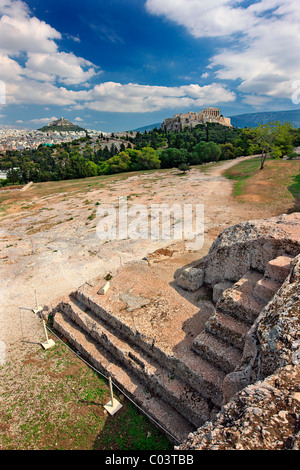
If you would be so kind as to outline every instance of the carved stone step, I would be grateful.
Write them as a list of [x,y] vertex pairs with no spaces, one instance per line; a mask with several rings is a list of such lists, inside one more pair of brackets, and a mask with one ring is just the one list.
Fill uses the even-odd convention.
[[215,366],[220,368],[227,373],[231,372],[235,369],[242,359],[242,355],[241,351],[219,340],[214,336],[206,332],[201,332],[195,339],[193,343],[193,351],[200,355],[205,359],[210,362]]
[[239,281],[235,283],[232,289],[227,289],[221,296],[216,306],[221,311],[251,326],[261,311],[265,306],[267,302],[255,298],[253,294],[254,289],[258,281],[262,279],[263,275],[255,271],[248,271]]
[[211,413],[208,406],[207,400],[203,398],[193,389],[188,385],[175,377],[167,370],[163,368],[152,358],[144,353],[136,347],[129,344],[117,335],[115,331],[98,318],[96,318],[90,310],[84,311],[84,306],[71,298],[68,303],[62,302],[59,308],[87,334],[88,334],[110,353],[141,380],[150,391],[160,396],[195,425],[199,427],[207,420],[211,418]]
[[209,318],[205,325],[205,330],[218,338],[231,345],[241,350],[243,350],[246,335],[249,330],[250,326],[249,325],[221,312],[216,310],[214,314]]
[[272,279],[268,278],[264,278],[260,280],[259,280],[256,285],[254,289],[254,295],[255,297],[264,301],[269,302],[281,286],[281,283]]
[[279,282],[283,283],[290,271],[290,264],[293,258],[288,256],[280,256],[268,262],[265,272],[265,277],[267,277]]
[[213,302],[217,302],[224,291],[228,289],[233,287],[233,283],[228,281],[223,281],[225,282],[221,282],[214,285],[213,290]]
[[250,270],[241,277],[232,287],[232,289],[237,290],[244,293],[252,293],[254,288],[258,281],[264,277],[262,273],[259,272],[254,270]]
[[143,383],[133,374],[120,365],[112,355],[89,336],[84,333],[72,320],[65,317],[63,313],[57,312],[54,318],[54,328],[87,360],[98,370],[106,376],[111,376],[114,384],[131,399],[151,418],[157,423],[166,431],[166,435],[175,443],[182,442],[186,439],[189,433],[195,431],[195,427],[186,419],[172,407],[158,397],[146,391]]
[[225,376],[224,372],[198,357],[191,351],[192,339],[188,347],[184,342],[175,344],[171,349],[169,344],[164,348],[164,343],[159,343],[153,338],[144,333],[147,329],[139,331],[122,315],[108,310],[100,304],[104,302],[100,296],[95,295],[89,298],[88,289],[74,292],[76,299],[89,308],[94,314],[123,335],[127,342],[138,347],[144,352],[152,357],[163,367],[167,369],[173,375],[184,381],[197,391],[201,396],[210,400],[217,406],[221,406],[222,402],[222,384]]

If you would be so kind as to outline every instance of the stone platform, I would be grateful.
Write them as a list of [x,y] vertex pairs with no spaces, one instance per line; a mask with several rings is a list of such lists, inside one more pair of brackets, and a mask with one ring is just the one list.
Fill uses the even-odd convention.
[[[107,280],[100,278],[88,282],[62,300],[56,309],[54,320],[54,328],[71,344],[103,372],[112,376],[114,382],[149,414],[155,416],[155,420],[175,437],[174,442],[181,442],[194,430],[219,410],[222,400],[222,383],[224,379],[224,372],[208,363],[192,351],[192,345],[195,338],[204,328],[205,323],[214,310],[212,302],[200,300],[198,306],[185,298],[171,285],[159,278],[146,261],[132,263],[121,269],[109,281],[109,288],[104,295],[99,293]],[[141,392],[146,386],[152,402],[145,398]],[[175,421],[181,425],[175,426]]]
[[226,272],[226,264],[229,258],[224,256],[222,246],[216,257],[214,251],[211,258],[214,271],[210,270],[210,264],[206,263],[203,279],[207,272],[214,274],[214,282],[210,286],[211,300],[203,297],[204,286],[195,287],[195,271],[203,271],[203,267],[195,268],[184,277],[184,289],[181,276],[170,280],[145,260],[134,262],[123,266],[109,278],[100,278],[87,282],[62,300],[54,310],[54,328],[101,372],[112,377],[113,382],[167,433],[175,443],[183,442],[189,434],[204,423],[213,420],[224,404],[231,396],[228,378],[238,370],[244,359],[244,345],[255,321],[280,289],[283,281],[290,271],[292,262],[299,245],[298,239],[288,242],[285,235],[280,242],[267,239],[264,230],[262,243],[258,242],[257,256],[249,264],[248,243],[253,246],[253,240],[244,238],[242,249],[234,239],[235,246],[240,249],[238,260],[245,254],[244,263],[239,263],[233,277],[219,278],[219,272]]

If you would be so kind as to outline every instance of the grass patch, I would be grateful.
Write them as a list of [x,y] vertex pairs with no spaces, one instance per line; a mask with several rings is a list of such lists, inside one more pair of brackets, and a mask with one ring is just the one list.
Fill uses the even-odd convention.
[[110,419],[105,428],[105,432],[98,436],[94,444],[93,449],[98,450],[170,450],[174,448],[172,444],[155,428],[149,429],[149,423],[142,414],[138,413],[134,406],[130,402],[125,402],[120,412],[121,414],[119,420]]
[[92,214],[89,216],[88,215],[88,220],[93,220],[96,216],[96,210],[93,210]]
[[235,182],[233,194],[239,201],[264,206],[268,206],[273,215],[286,212],[294,212],[300,210],[300,161],[269,159],[265,162],[264,168],[260,171],[260,158],[254,158],[237,164],[224,172],[224,175]]
[[140,450],[172,450],[174,445],[161,433],[142,414],[115,389],[115,396],[123,405],[122,409],[112,417],[105,412],[104,406],[110,399],[109,386],[103,378],[85,364],[64,344],[54,337],[55,347],[49,350],[33,347],[23,360],[8,363],[0,368],[0,387],[1,399],[0,422],[0,450],[79,450],[106,449],[125,450],[133,449]]
[[299,212],[300,210],[300,173],[293,178],[292,183],[288,188],[295,200],[295,204],[293,210]]
[[243,188],[245,183],[248,178],[252,177],[259,171],[260,165],[260,158],[253,158],[253,159],[238,163],[238,164],[228,169],[223,174],[229,179],[235,180],[234,193],[233,191],[234,196],[239,196],[243,194]]

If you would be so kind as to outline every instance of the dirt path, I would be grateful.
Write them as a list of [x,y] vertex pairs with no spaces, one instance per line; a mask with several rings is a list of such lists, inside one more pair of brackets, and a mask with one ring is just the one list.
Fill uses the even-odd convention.
[[[35,295],[39,305],[55,306],[59,298],[82,284],[86,281],[115,270],[129,262],[134,261],[171,244],[165,241],[120,239],[105,242],[98,239],[96,232],[97,218],[96,209],[106,204],[118,205],[118,196],[128,196],[128,204],[143,204],[149,206],[155,203],[204,204],[205,218],[205,241],[201,252],[186,252],[184,242],[171,242],[173,255],[166,266],[161,265],[162,276],[171,279],[176,269],[205,255],[212,242],[223,229],[240,221],[273,216],[265,211],[237,202],[232,198],[232,182],[221,176],[224,170],[236,164],[238,160],[233,160],[201,172],[198,168],[194,168],[184,176],[175,171],[134,174],[111,184],[108,180],[97,189],[93,186],[85,193],[59,193],[31,198],[25,210],[17,210],[12,214],[2,217],[0,235],[1,284],[0,343],[2,347],[2,363],[33,348],[45,338],[40,320],[30,311],[19,308],[35,308]],[[26,202],[28,191],[24,196],[24,206]]]

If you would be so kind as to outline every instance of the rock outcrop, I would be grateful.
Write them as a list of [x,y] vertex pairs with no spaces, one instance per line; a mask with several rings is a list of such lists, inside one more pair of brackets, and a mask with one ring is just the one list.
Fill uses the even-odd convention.
[[166,118],[162,124],[161,123],[161,127],[166,133],[171,131],[176,132],[184,130],[186,127],[193,128],[200,124],[205,124],[208,122],[213,123],[217,123],[226,126],[231,127],[231,119],[220,114],[220,108],[206,108],[199,112],[194,112],[182,113],[175,115],[171,118]]
[[[163,280],[147,261],[138,261],[120,268],[110,281],[110,288],[102,293],[103,279],[98,278],[86,283],[63,299],[52,312],[54,328],[99,371],[111,377],[115,384],[167,433],[178,449],[295,449],[299,447],[300,388],[299,384],[300,362],[300,213],[275,218],[242,223],[224,230],[213,244],[207,256],[175,278],[178,288]],[[201,289],[213,292],[213,301],[201,300]],[[190,293],[186,294],[182,289],[196,292],[197,303],[190,301]]]
[[[216,288],[224,278],[233,281],[244,271],[263,274],[252,286],[252,295],[254,299],[264,298],[267,303],[257,316],[245,337],[242,358],[235,370],[227,374],[223,382],[223,395],[224,405],[214,421],[209,421],[190,436],[180,449],[228,449],[300,449],[300,268],[299,241],[300,214],[293,214],[256,222],[249,222],[227,229],[220,235],[211,248],[210,252],[200,267],[204,280]],[[247,316],[247,310],[242,308],[246,301],[239,303],[232,300],[242,300],[237,286],[235,298],[232,287],[225,286],[225,290],[218,294],[217,311],[227,304],[227,312],[236,315]],[[212,316],[210,323],[215,323]],[[249,324],[252,319],[248,316]]]
[[286,256],[295,257],[300,251],[300,213],[294,213],[286,216],[286,214],[268,219],[257,220],[244,222],[228,228],[223,231],[217,238],[212,245],[207,256],[203,258],[199,264],[185,270],[181,274],[176,280],[177,284],[182,287],[192,291],[197,289],[204,283],[212,287],[216,284],[226,281],[235,282],[239,280],[245,273],[251,269],[256,270],[262,273],[264,272],[269,261],[280,256]]
[[256,320],[246,336],[242,362],[238,368],[233,372],[227,375],[223,384],[223,396],[226,403],[234,394],[248,384],[258,380],[262,380],[275,373],[278,368],[290,365],[300,365],[300,256],[297,256],[291,263],[291,271],[287,278],[273,298],[262,311]]
[[300,442],[299,425],[300,403],[299,381],[300,375],[299,367],[290,365],[280,369],[273,375],[264,380],[249,386],[242,391],[222,409],[214,422],[208,422],[196,432],[190,435],[186,442],[179,447],[180,450],[300,450]]

